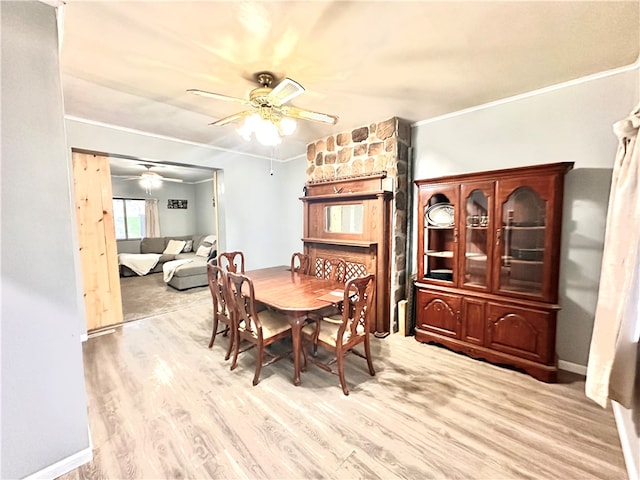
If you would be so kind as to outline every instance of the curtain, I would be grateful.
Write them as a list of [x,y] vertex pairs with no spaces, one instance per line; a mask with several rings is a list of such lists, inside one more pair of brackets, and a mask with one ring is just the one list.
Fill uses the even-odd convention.
[[639,290],[638,273],[640,230],[640,148],[637,144],[637,137],[640,124],[640,105],[630,116],[614,125],[614,131],[620,141],[614,165],[607,217],[601,275],[592,337],[589,355],[585,390],[588,397],[605,408],[608,399],[614,400],[627,408],[632,407],[637,364],[639,324],[638,315]]
[[158,208],[158,199],[145,199],[145,231],[147,237],[160,237],[160,230]]

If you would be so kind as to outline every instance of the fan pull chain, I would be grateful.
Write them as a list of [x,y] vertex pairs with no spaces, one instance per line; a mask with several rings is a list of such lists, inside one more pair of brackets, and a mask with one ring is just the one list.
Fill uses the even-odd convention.
[[270,160],[270,176],[272,176],[274,175],[273,166],[273,159],[275,147],[272,147],[271,151]]

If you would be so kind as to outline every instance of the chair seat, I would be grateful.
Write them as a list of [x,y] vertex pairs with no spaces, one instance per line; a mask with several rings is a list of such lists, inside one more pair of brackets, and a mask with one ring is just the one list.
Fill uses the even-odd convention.
[[[263,338],[266,340],[291,329],[291,324],[286,316],[267,309],[260,311],[260,320],[262,324]],[[244,320],[240,324],[241,329],[245,329]],[[254,336],[257,332],[252,329]]]
[[[337,343],[338,331],[342,323],[342,318],[339,314],[331,317],[324,317],[321,321],[320,330],[318,338],[318,341],[331,346],[335,347]],[[316,328],[316,324],[307,324],[302,329],[302,334],[306,335],[310,338],[313,338]],[[343,333],[343,345],[349,341],[350,337],[350,333],[348,329]],[[358,325],[356,329],[357,336],[364,334],[364,326]]]

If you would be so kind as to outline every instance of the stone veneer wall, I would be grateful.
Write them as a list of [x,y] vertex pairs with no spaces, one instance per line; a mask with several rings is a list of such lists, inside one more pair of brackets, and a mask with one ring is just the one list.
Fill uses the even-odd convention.
[[397,331],[397,302],[406,297],[406,276],[407,260],[406,256],[407,234],[409,151],[411,136],[410,124],[395,117],[388,120],[336,134],[307,145],[307,181],[312,183],[385,172],[394,195],[392,203],[392,251],[390,256],[391,274],[391,332]]

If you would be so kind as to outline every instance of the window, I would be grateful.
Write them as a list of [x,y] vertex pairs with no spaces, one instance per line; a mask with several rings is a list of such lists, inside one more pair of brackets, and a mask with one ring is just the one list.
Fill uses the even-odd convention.
[[145,237],[145,200],[121,198],[113,198],[113,204],[114,220],[116,236],[116,240],[135,239],[139,239]]

